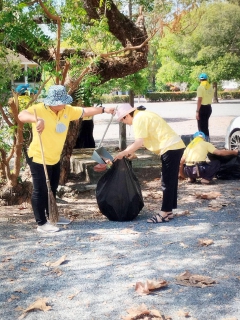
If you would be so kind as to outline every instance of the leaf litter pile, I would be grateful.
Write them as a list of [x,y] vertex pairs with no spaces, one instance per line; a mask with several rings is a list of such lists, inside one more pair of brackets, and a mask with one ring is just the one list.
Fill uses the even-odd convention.
[[[189,202],[200,201],[199,203],[207,205],[210,209],[210,210],[217,211],[230,204],[229,197],[222,195],[222,193],[213,191],[200,191],[194,192],[192,189],[189,194],[185,194],[182,198],[184,201],[189,200]],[[149,320],[153,319],[158,320],[170,320],[171,317],[163,315],[161,312],[155,309],[149,309],[145,304],[127,310],[127,315],[122,317],[123,320]],[[203,275],[193,274],[189,271],[186,271],[176,277],[176,284],[183,286],[188,286],[202,288],[214,286],[217,282],[209,277]],[[145,282],[137,282],[135,286],[135,292],[142,296],[152,294],[168,286],[170,283],[162,279],[154,280],[148,280]],[[18,319],[20,320],[26,317],[29,312],[36,312],[40,311],[47,312],[53,308],[48,302],[48,298],[44,297],[38,299],[26,308],[19,307],[17,308],[22,314]],[[56,261],[47,262],[44,264],[51,272],[55,272],[59,276],[61,276],[62,272],[59,266],[66,262],[66,255],[64,255]],[[150,209],[154,208],[152,200],[157,201],[161,200],[161,195],[160,191],[151,196],[153,194],[148,187],[147,192],[148,198],[146,202],[146,207]],[[66,217],[72,216],[74,219],[78,219],[78,215],[74,215],[74,211],[78,208],[74,208],[76,204],[74,204],[63,210]],[[214,243],[212,239],[204,238],[202,239],[198,239],[198,245],[202,247],[208,247]],[[187,215],[191,214],[191,211],[186,209],[176,215],[176,216]],[[18,296],[12,294],[8,302],[18,300]],[[179,315],[186,317],[188,317],[190,313],[183,311],[179,311]],[[2,262],[11,262],[11,256],[3,258]],[[96,208],[93,208],[90,200],[91,212],[98,215]],[[70,301],[79,293],[77,292],[67,297]],[[11,239],[16,240],[14,235],[10,235]],[[122,233],[129,233],[129,231],[123,230]],[[20,291],[24,294],[24,290],[18,290]],[[27,206],[23,208],[27,211]],[[159,183],[158,178],[155,182]],[[207,201],[206,204],[201,201]],[[22,211],[22,207],[18,209]],[[87,218],[89,219],[89,214]]]

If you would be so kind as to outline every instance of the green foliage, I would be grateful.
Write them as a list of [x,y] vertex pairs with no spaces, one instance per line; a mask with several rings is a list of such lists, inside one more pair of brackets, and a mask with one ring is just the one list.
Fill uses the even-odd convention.
[[[239,79],[240,75],[239,69],[240,63],[240,40],[239,33],[240,7],[235,5],[224,2],[213,2],[213,3],[202,5],[199,9],[192,11],[181,23],[187,25],[183,32],[175,34],[167,33],[160,45],[160,49],[162,61],[162,66],[158,73],[158,79],[162,76],[165,81],[180,81],[188,79],[191,89],[195,89],[199,73],[206,72],[210,77],[211,82],[215,81],[235,79]],[[195,16],[200,18],[195,25],[195,30],[189,22]],[[179,72],[180,70],[184,77],[180,77]]]
[[105,95],[105,94],[101,96],[101,100],[103,104],[118,103],[125,103],[129,102],[129,95]]
[[182,101],[191,100],[194,98],[196,98],[196,92],[151,92],[152,93],[148,92],[145,96],[147,100],[151,102],[164,101]]
[[222,99],[240,99],[240,91],[238,90],[234,91],[218,91],[218,96]]

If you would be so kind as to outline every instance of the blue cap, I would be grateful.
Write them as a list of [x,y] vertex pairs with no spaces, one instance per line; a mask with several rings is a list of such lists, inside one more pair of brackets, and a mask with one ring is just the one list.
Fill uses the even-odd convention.
[[207,80],[208,78],[207,74],[205,73],[201,73],[199,76],[199,80]]
[[202,137],[205,141],[206,137],[205,134],[203,132],[199,131],[197,132],[193,135],[193,138],[200,137]]
[[16,92],[21,94],[25,94],[28,89],[30,86],[29,84],[20,84],[22,85],[18,85],[16,88]]

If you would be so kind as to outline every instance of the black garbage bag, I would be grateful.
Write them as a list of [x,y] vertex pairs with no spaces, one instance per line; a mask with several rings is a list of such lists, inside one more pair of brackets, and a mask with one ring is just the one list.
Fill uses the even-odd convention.
[[181,135],[181,139],[182,139],[186,147],[187,147],[189,143],[193,140],[193,135]]
[[219,170],[217,171],[215,175],[217,179],[226,180],[235,180],[240,179],[240,157],[238,156],[219,156],[212,154],[208,154],[209,161],[210,160],[219,160],[221,163]]
[[144,205],[140,184],[132,169],[132,168],[129,162],[126,158],[121,159],[123,160],[118,160],[113,163],[111,167],[98,181],[96,191],[96,195],[98,206],[102,214],[106,216],[109,220],[114,221],[130,221],[137,217]]

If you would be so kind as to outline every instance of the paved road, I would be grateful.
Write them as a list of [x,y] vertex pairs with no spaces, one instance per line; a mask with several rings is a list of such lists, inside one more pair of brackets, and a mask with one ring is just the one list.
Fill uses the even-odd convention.
[[[120,320],[127,316],[127,309],[145,304],[148,310],[156,309],[173,320],[181,320],[187,318],[194,320],[240,320],[239,269],[239,210],[240,204],[239,181],[217,181],[215,185],[188,184],[182,181],[179,188],[179,210],[188,210],[189,215],[177,216],[169,223],[154,225],[146,223],[146,219],[152,216],[161,201],[161,195],[158,179],[143,183],[142,188],[145,205],[140,215],[135,221],[121,223],[100,219],[97,213],[95,194],[90,194],[82,200],[77,198],[66,198],[61,205],[67,208],[76,207],[74,213],[79,214],[90,212],[88,217],[82,220],[77,220],[56,234],[52,235],[38,234],[30,212],[22,206],[16,208],[12,220],[7,218],[9,209],[0,206],[0,320],[18,320],[24,310],[39,298],[45,298],[50,308],[47,312],[36,310],[27,314],[25,320]],[[187,133],[192,133],[185,125],[190,121],[195,121],[193,114],[181,117],[176,104],[166,103],[155,107],[163,112],[165,118],[177,120],[170,123],[179,129],[182,124]],[[238,104],[225,104],[214,105],[214,114],[218,111],[218,116],[213,115],[212,120],[217,119],[216,127],[212,128],[223,137],[225,130],[219,123],[238,114]],[[213,286],[208,287],[181,286],[177,282],[175,278],[187,270],[194,274],[210,277],[214,282]],[[139,281],[146,283],[147,279],[162,279],[168,281],[168,286],[143,296],[136,293],[134,286]],[[102,115],[94,128],[103,132],[109,115]],[[217,199],[210,200],[198,197],[199,193],[205,195],[211,192],[219,192]],[[179,104],[189,113],[195,110],[194,102]],[[109,133],[111,139],[118,130],[117,125],[112,125]],[[203,238],[214,242],[208,246],[198,245]],[[59,262],[60,258],[65,262],[54,267],[48,264]],[[146,104],[149,109],[155,106]],[[25,215],[32,218],[23,219]],[[132,319],[143,319],[138,316]]]
[[[136,101],[135,106],[143,105],[150,111],[155,112],[165,119],[179,135],[192,134],[197,131],[197,123],[195,117],[196,105],[196,101],[174,102],[147,103],[143,98],[140,102]],[[228,125],[234,117],[240,116],[240,100],[223,100],[218,103],[212,104],[212,108],[213,110],[209,125],[210,131],[211,141],[217,143],[221,142],[223,148],[224,144],[224,139]],[[95,116],[94,138],[97,144],[99,142],[110,118],[107,114]],[[108,143],[112,141],[118,141],[119,137],[119,132],[118,123],[115,117],[107,132],[104,141]],[[133,130],[127,125],[127,138],[130,142],[133,138]],[[108,104],[103,106],[109,106]]]

